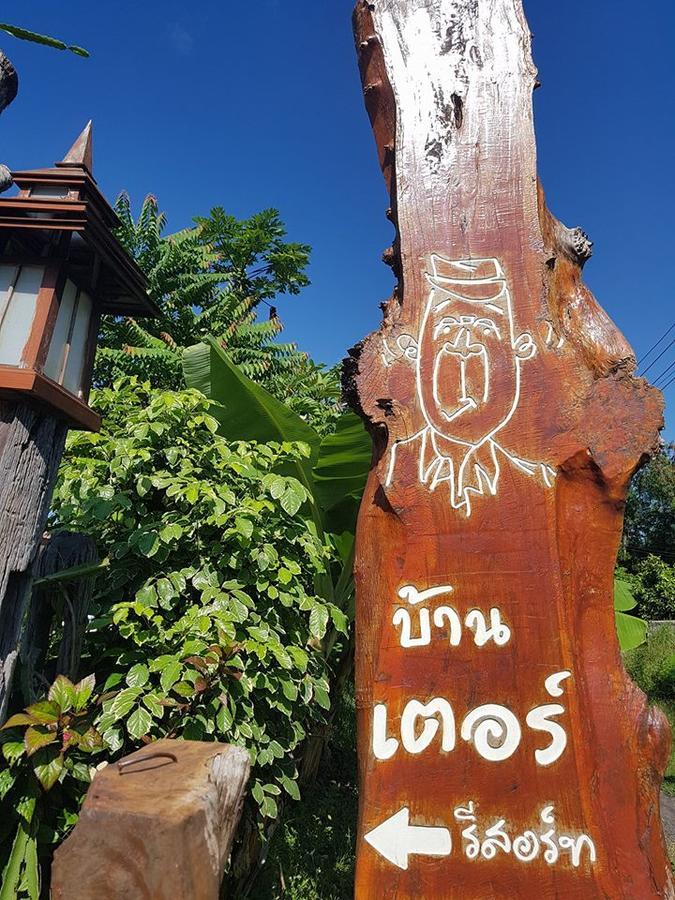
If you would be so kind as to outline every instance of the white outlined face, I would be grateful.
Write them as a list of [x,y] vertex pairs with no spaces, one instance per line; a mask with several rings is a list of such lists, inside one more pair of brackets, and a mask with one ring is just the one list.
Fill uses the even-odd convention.
[[501,429],[511,417],[519,400],[521,362],[535,355],[536,349],[530,335],[515,336],[510,293],[501,265],[496,259],[451,261],[433,254],[427,276],[431,289],[419,334],[417,352],[417,379],[418,395],[426,421],[438,436],[475,447]]

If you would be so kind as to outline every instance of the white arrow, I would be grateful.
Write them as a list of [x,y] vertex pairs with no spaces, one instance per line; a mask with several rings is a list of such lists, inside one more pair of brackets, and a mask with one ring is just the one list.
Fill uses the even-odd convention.
[[414,826],[409,825],[410,811],[405,807],[364,836],[366,841],[383,857],[405,871],[408,867],[408,859],[409,855],[440,856],[450,856],[452,846],[450,830],[442,827]]

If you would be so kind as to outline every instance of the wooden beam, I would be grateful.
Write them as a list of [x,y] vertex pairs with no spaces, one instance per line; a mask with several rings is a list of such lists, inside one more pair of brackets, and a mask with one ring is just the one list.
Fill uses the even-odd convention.
[[613,576],[630,476],[657,446],[663,403],[660,393],[635,376],[634,353],[581,280],[592,244],[580,229],[567,229],[550,214],[537,181],[532,99],[536,76],[521,0],[361,0],[353,17],[366,104],[391,200],[395,239],[385,257],[398,279],[379,330],[353,351],[346,371],[347,393],[370,429],[377,451],[359,517],[357,540],[357,692],[360,795],[356,896],[410,898],[526,897],[642,899],[675,896],[658,813],[658,791],[671,743],[666,721],[624,673],[613,612]]
[[87,794],[77,826],[55,855],[50,895],[56,900],[127,900],[131,898],[217,900],[220,883],[238,823],[250,769],[248,753],[242,748],[215,743],[161,740],[98,772]]

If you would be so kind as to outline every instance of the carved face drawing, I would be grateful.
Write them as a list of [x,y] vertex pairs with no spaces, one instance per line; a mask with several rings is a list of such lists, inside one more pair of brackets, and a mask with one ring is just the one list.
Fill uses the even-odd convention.
[[436,434],[449,440],[475,446],[498,431],[509,420],[519,400],[521,362],[535,355],[536,349],[530,334],[515,337],[510,294],[502,267],[497,259],[450,261],[432,254],[427,277],[431,290],[419,334],[417,358],[417,380],[419,397],[426,420]]

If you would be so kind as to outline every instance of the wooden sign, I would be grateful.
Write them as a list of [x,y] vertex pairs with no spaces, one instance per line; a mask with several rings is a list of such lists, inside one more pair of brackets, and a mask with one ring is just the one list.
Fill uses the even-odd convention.
[[536,75],[521,0],[372,0],[356,5],[355,30],[366,102],[390,194],[396,240],[386,256],[399,280],[380,329],[353,352],[347,385],[375,440],[375,459],[361,510],[357,538],[357,694],[361,788],[356,898],[628,898],[636,900],[674,896],[659,817],[658,793],[671,739],[665,721],[627,677],[621,662],[613,614],[613,575],[629,478],[657,445],[662,416],[662,395],[634,376],[634,354],[580,279],[592,246],[582,231],[565,227],[550,215],[537,182],[532,96]]

